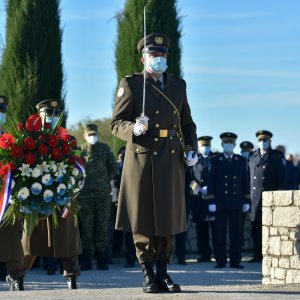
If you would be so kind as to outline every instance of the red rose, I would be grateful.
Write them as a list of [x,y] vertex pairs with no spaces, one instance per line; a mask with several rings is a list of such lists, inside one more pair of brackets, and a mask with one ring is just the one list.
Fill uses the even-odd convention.
[[34,115],[29,116],[25,124],[26,128],[29,132],[40,131],[42,126],[42,121],[41,117],[37,114],[32,114]]
[[77,142],[75,138],[73,139],[72,139],[70,143],[72,144],[70,145],[74,148],[77,148]]
[[23,130],[24,126],[22,123],[18,123],[20,124],[17,124],[17,128],[19,131]]
[[11,170],[15,170],[16,169],[16,165],[11,162],[7,164],[8,168]]
[[50,129],[51,128],[51,124],[49,123],[45,123],[44,126],[45,129]]
[[83,161],[82,161],[81,157],[77,156],[78,155],[73,155],[72,158],[73,161],[75,161],[80,164],[83,165]]
[[71,149],[69,144],[65,142],[65,144],[64,142],[61,148],[61,151],[65,154],[67,155],[70,154]]
[[5,149],[7,149],[13,146],[15,141],[13,136],[11,134],[5,133],[1,135],[0,140],[0,148]]
[[23,149],[19,146],[15,145],[12,147],[11,154],[11,155],[15,157],[15,158],[19,158],[23,156]]
[[56,135],[49,135],[48,141],[48,145],[53,148],[55,148],[58,144],[58,140]]
[[0,176],[3,177],[6,175],[9,170],[9,165],[8,164],[4,165],[1,164],[0,167]]
[[35,163],[36,162],[36,158],[34,154],[30,152],[29,153],[25,155],[25,163],[31,165]]
[[63,127],[59,127],[57,131],[57,135],[58,139],[67,141],[69,140],[71,136],[67,130]]
[[26,138],[24,141],[24,145],[27,150],[31,150],[35,149],[36,145],[34,140],[30,137]]
[[54,148],[53,150],[52,148],[51,154],[51,158],[56,159],[54,160],[59,160],[61,158],[62,154],[60,150],[56,148]]
[[38,149],[39,153],[43,156],[47,155],[48,151],[48,147],[46,145],[42,144],[41,144]]

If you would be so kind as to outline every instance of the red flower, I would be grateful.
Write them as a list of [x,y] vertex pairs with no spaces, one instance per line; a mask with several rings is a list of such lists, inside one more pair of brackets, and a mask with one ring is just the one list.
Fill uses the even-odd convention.
[[43,156],[47,155],[48,151],[48,147],[46,145],[42,144],[41,144],[38,149],[39,153]]
[[0,176],[3,177],[5,176],[10,169],[10,164],[2,165],[1,163],[0,168]]
[[40,141],[45,141],[45,136],[42,134],[40,134],[38,138]]
[[51,124],[49,123],[45,123],[44,126],[45,129],[50,129],[51,128]]
[[34,140],[30,137],[26,138],[24,141],[24,145],[27,150],[31,150],[35,149],[36,145]]
[[32,114],[34,115],[29,116],[25,124],[26,128],[29,132],[40,131],[42,126],[42,121],[41,117],[37,114]]
[[13,146],[15,141],[13,136],[11,134],[5,133],[1,135],[0,140],[0,148],[5,149],[7,149]]
[[16,158],[19,158],[23,156],[23,149],[19,146],[16,145],[12,147],[11,154],[13,156]]
[[67,155],[70,154],[71,149],[69,144],[65,142],[64,142],[61,148],[62,152]]
[[17,128],[19,131],[23,130],[24,126],[22,123],[18,123],[20,124],[17,124]]
[[36,162],[36,158],[34,154],[30,152],[29,153],[25,155],[25,163],[31,165],[35,163]]
[[73,161],[75,161],[80,164],[83,165],[83,161],[82,161],[81,157],[77,156],[78,155],[73,155],[72,158]]
[[67,141],[69,140],[71,136],[67,130],[63,127],[59,127],[57,131],[57,135],[58,139]]
[[56,148],[54,148],[53,150],[52,148],[51,154],[51,158],[56,159],[54,160],[59,160],[61,158],[62,154],[60,150]]
[[70,145],[74,148],[77,148],[77,142],[75,138],[73,139],[72,139],[70,143],[72,144]]
[[55,148],[58,144],[58,140],[56,135],[49,135],[48,141],[48,145],[53,148]]

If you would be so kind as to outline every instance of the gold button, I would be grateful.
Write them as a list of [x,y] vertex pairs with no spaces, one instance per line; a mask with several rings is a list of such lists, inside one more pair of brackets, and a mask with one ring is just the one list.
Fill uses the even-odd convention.
[[204,182],[203,178],[202,180],[201,178],[201,182]]
[[236,179],[236,176],[233,176],[233,179]]
[[139,152],[141,150],[138,148],[137,147],[136,152]]
[[256,179],[256,176],[254,176],[253,179]]
[[234,196],[236,193],[237,192],[233,192]]
[[178,126],[175,124],[172,126],[175,128]]
[[226,192],[225,190],[225,194],[228,194],[227,190]]
[[174,109],[173,113],[176,114],[176,111]]
[[266,177],[263,177],[263,181],[265,178]]
[[154,141],[158,141],[158,138],[154,138]]
[[236,184],[234,184],[234,187],[236,187]]
[[227,175],[225,175],[225,178],[227,178]]
[[159,124],[156,124],[157,129],[159,126]]
[[225,187],[226,186],[229,184],[225,183]]
[[171,152],[173,155],[175,152],[174,148]]
[[170,136],[170,140],[174,139],[172,138],[174,137]]
[[159,114],[159,111],[157,109],[156,114]]
[[262,167],[265,169],[265,166]]
[[253,187],[254,191],[256,188],[257,187]]
[[157,153],[158,152],[154,151],[154,155],[157,155]]

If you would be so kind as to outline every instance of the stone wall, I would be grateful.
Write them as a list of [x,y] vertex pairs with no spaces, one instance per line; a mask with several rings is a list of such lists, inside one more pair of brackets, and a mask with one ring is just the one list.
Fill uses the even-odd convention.
[[300,191],[278,191],[274,192],[264,192],[263,195],[262,222],[263,226],[262,230],[263,238],[263,263],[262,267],[263,277],[263,284],[267,285],[272,284],[293,284],[300,283]]

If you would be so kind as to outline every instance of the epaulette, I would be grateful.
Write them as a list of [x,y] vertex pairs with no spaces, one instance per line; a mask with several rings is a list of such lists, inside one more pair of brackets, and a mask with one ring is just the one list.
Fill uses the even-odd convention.
[[124,76],[127,78],[135,77],[136,76],[140,75],[140,73],[136,72],[136,73]]

